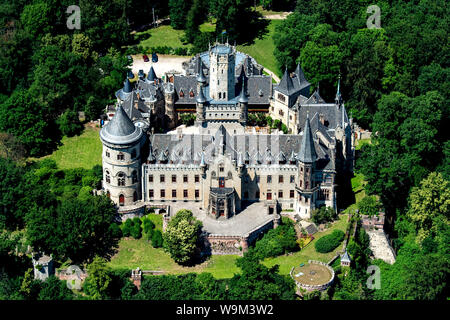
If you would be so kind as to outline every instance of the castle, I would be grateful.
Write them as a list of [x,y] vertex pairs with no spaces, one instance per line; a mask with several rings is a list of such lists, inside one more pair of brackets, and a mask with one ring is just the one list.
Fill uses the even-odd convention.
[[[299,65],[291,75],[286,71],[278,85],[272,85],[271,77],[262,74],[262,67],[229,44],[215,44],[209,50],[194,57],[185,66],[186,75],[167,74],[164,81],[157,77],[152,67],[146,76],[141,72],[134,87],[126,80],[123,88],[116,92],[118,106],[111,120],[99,131],[103,146],[103,191],[119,206],[119,210],[163,204],[178,207],[197,207],[212,221],[231,219],[255,204],[261,205],[269,215],[283,210],[302,219],[309,219],[312,211],[323,205],[336,209],[336,176],[353,172],[353,144],[352,123],[349,119],[338,87],[335,102],[327,103],[321,98],[318,89],[310,95],[310,85]],[[257,133],[246,125],[249,112],[266,112],[274,119],[279,119],[288,127],[289,133]],[[180,112],[196,112],[195,126],[181,128],[165,133],[155,133],[155,128],[174,129],[177,124]]]

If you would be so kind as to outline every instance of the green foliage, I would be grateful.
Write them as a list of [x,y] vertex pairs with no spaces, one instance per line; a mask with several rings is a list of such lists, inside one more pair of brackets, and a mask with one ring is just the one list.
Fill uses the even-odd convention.
[[[32,206],[26,216],[27,230],[27,237],[33,247],[40,250],[53,254],[61,259],[70,259],[76,262],[90,261],[97,255],[104,257],[109,257],[113,254],[118,245],[118,241],[121,235],[120,230],[115,224],[115,219],[116,211],[110,199],[105,196],[90,196],[86,202],[75,198],[61,201],[58,206],[42,207]],[[62,242],[60,239],[66,239]]]
[[251,252],[247,252],[244,257],[236,259],[236,264],[241,270],[241,274],[235,274],[233,278],[229,281],[229,298],[239,300],[293,300],[295,296],[295,285],[293,279],[287,276],[278,275],[278,265],[268,268],[260,263],[257,257]]
[[262,260],[270,257],[274,257],[290,252],[297,251],[299,247],[296,241],[297,239],[296,232],[293,225],[292,221],[288,220],[287,222],[281,225],[274,229],[269,230],[262,238],[256,242],[254,248],[250,248],[250,250],[258,259]]
[[109,288],[112,280],[110,275],[111,271],[107,265],[106,260],[100,257],[96,256],[91,263],[87,266],[88,276],[83,284],[83,290],[91,299],[97,300],[104,299],[108,297]]
[[151,238],[152,246],[155,248],[159,248],[163,246],[163,237],[161,231],[157,230],[155,230],[152,235]]
[[315,242],[315,249],[320,253],[327,253],[332,251],[338,247],[344,239],[345,235],[341,230],[334,230],[331,234],[324,236]]
[[69,137],[80,134],[83,130],[83,126],[80,121],[76,112],[72,110],[67,110],[64,114],[63,113],[59,119],[58,117],[57,123],[62,134]]
[[362,214],[371,216],[378,215],[380,207],[380,206],[377,200],[374,196],[367,196],[363,198],[358,202],[358,208],[360,213]]
[[193,262],[198,252],[198,248],[201,230],[202,225],[200,221],[196,220],[191,211],[182,209],[170,220],[163,236],[164,247],[169,253],[174,260],[176,262],[180,264],[189,264]]
[[42,283],[42,287],[40,291],[38,296],[38,300],[73,300],[73,294],[71,290],[67,286],[66,281],[60,281],[56,276],[51,276],[46,279],[46,281]]
[[320,208],[314,210],[312,214],[312,219],[314,223],[318,224],[322,224],[327,222],[331,222],[337,219],[338,218],[338,214],[337,213],[333,208],[325,206],[321,206]]
[[196,115],[192,113],[183,113],[181,114],[180,115],[180,123],[186,125],[186,126],[190,126],[194,125],[194,123],[196,119]]
[[192,0],[187,1],[181,0],[169,0],[168,4],[169,8],[170,17],[171,25],[174,29],[181,29],[185,28],[187,15],[192,4]]

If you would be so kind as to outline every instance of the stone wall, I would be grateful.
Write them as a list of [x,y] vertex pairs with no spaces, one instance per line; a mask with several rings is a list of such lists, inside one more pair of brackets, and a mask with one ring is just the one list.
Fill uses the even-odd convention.
[[294,267],[291,268],[290,275],[291,277],[295,282],[297,286],[298,287],[303,289],[309,291],[319,290],[322,291],[326,289],[332,284],[334,280],[335,274],[334,270],[327,264],[319,261],[313,260],[308,260],[308,263],[313,264],[319,264],[324,266],[329,269],[332,275],[330,280],[326,283],[319,285],[311,285],[300,283],[295,279],[294,274],[293,276]]

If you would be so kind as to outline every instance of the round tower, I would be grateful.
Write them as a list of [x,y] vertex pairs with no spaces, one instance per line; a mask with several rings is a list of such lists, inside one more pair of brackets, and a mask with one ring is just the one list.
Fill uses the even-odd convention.
[[119,206],[123,206],[130,205],[141,199],[141,148],[145,141],[146,137],[141,128],[135,126],[120,104],[114,116],[110,122],[100,130],[100,136],[103,146],[102,158],[103,172],[103,189],[110,199]]
[[235,97],[235,57],[236,53],[234,48],[228,44],[217,44],[211,48],[209,53],[210,67],[210,79],[209,83],[210,91],[209,93],[212,99],[220,101],[227,101]]
[[175,92],[173,83],[169,82],[168,83],[164,83],[163,87],[164,89],[165,107],[165,111],[167,116],[169,120],[169,122],[167,125],[169,129],[173,128],[176,126],[178,119],[174,104],[175,100]]

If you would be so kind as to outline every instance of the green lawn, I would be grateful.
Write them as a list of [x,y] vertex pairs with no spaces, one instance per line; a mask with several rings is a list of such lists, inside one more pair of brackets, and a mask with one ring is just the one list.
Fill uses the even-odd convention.
[[102,160],[101,156],[102,152],[102,145],[99,136],[99,128],[85,127],[84,132],[79,136],[75,136],[70,138],[66,137],[63,137],[61,146],[50,155],[37,159],[31,159],[36,160],[48,158],[55,160],[59,169],[81,168],[90,169],[95,165],[102,165]]
[[367,144],[371,144],[371,140],[369,137],[368,139],[364,139],[358,140],[358,142],[356,146],[355,145],[355,150],[359,150],[361,149],[363,145]]
[[193,46],[189,44],[185,45],[179,40],[184,34],[184,30],[177,30],[173,29],[170,25],[163,25],[156,28],[149,29],[143,32],[139,32],[134,35],[142,39],[139,44],[140,46],[149,47],[166,46],[176,48],[183,47],[187,48]]
[[[213,255],[208,260],[203,263],[193,267],[184,267],[180,266],[173,261],[168,253],[164,252],[162,248],[155,249],[144,239],[123,238],[119,244],[119,252],[110,260],[109,265],[114,269],[126,268],[131,269],[138,267],[144,270],[153,270],[164,271],[168,274],[180,274],[192,272],[210,272],[215,278],[231,278],[235,273],[239,273],[240,270],[236,267],[235,262],[237,255]],[[290,256],[281,256],[274,258],[264,260],[264,264],[271,267],[275,264],[280,264],[280,272],[283,274],[289,274],[290,269],[294,266],[311,259],[327,262],[340,250],[341,245],[333,252],[326,254],[317,253],[314,248],[314,243],[318,238],[328,234],[337,229],[345,231],[347,224],[347,215],[342,215],[339,221],[335,222],[330,229],[315,235],[316,239],[304,249]]]
[[320,238],[331,233],[335,230],[339,229],[345,232],[347,227],[347,221],[348,215],[343,213],[338,221],[334,222],[331,227],[323,232],[319,232],[314,235],[315,239],[305,248],[291,255],[284,255],[273,258],[264,259],[263,264],[270,267],[276,264],[280,265],[279,270],[280,274],[288,274],[293,266],[297,266],[301,263],[307,263],[309,259],[321,261],[326,263],[342,249],[342,244],[340,245],[333,251],[325,254],[319,253],[315,250],[314,243]]
[[275,48],[275,46],[272,37],[274,33],[276,25],[280,24],[283,20],[270,20],[270,23],[268,27],[268,33],[264,34],[263,39],[255,39],[254,44],[248,46],[238,45],[237,50],[248,54],[254,58],[257,62],[276,74],[280,77],[282,76],[282,72],[278,69],[275,57],[273,53]]

